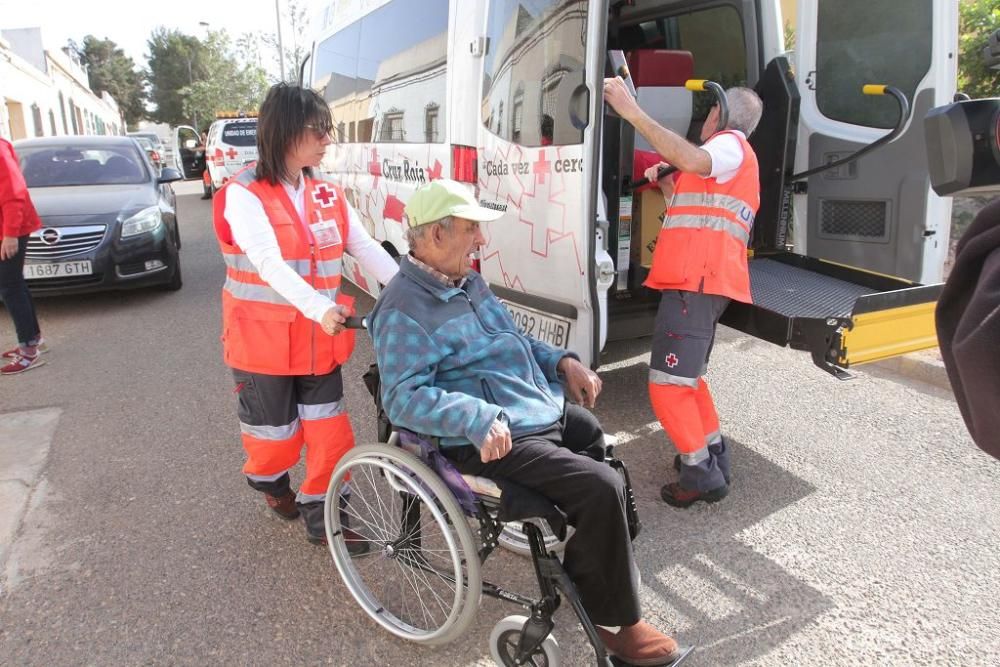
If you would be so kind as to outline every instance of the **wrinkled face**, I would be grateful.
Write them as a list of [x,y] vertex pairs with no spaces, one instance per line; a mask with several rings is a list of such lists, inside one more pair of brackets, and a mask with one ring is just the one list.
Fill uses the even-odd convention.
[[314,168],[318,167],[324,156],[328,145],[332,142],[331,134],[332,128],[320,122],[316,122],[305,125],[296,142],[289,147],[286,159],[290,173],[298,173],[302,168],[309,167]]
[[433,248],[428,258],[420,258],[453,280],[458,280],[466,276],[472,269],[473,256],[486,241],[478,222],[462,218],[454,217],[450,230],[435,224],[430,233],[429,245]]
[[716,102],[712,107],[701,130],[700,137],[702,143],[708,140],[712,135],[716,133],[716,129],[718,124],[720,111],[718,104]]

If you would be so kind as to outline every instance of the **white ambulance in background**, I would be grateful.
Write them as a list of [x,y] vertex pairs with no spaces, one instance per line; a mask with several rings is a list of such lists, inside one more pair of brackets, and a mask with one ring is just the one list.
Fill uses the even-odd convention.
[[[596,368],[606,341],[650,335],[660,294],[643,286],[665,206],[661,195],[632,189],[637,151],[650,150],[626,123],[606,112],[601,92],[610,50],[624,51],[644,109],[661,122],[695,141],[714,100],[684,87],[689,78],[755,87],[764,102],[764,117],[750,140],[760,162],[761,200],[749,246],[754,304],[731,304],[723,323],[771,342],[811,352],[815,364],[841,378],[850,366],[936,345],[933,311],[947,251],[951,201],[931,192],[922,121],[930,108],[950,102],[955,91],[957,4],[952,0],[911,0],[904,10],[889,0],[796,0],[796,52],[786,52],[781,0],[344,0],[328,4],[302,76],[329,104],[338,141],[329,148],[322,169],[343,188],[372,235],[391,253],[406,253],[402,232],[404,204],[420,184],[446,176],[469,184],[482,204],[505,213],[487,226],[480,271],[528,334],[577,352]],[[377,296],[376,282],[345,255],[345,276]],[[913,112],[902,112],[884,86],[901,91]],[[853,160],[854,154],[892,132],[892,140]]]
[[206,185],[213,195],[230,178],[247,164],[258,160],[257,141],[257,120],[256,113],[250,114],[220,114],[210,127],[207,135],[205,156],[210,183]]

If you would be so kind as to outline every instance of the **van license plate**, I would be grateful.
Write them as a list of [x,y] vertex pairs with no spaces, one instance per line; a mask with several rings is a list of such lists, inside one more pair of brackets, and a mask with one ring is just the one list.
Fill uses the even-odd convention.
[[33,279],[88,275],[93,274],[92,264],[90,260],[50,263],[25,263],[23,270],[24,279]]
[[566,349],[569,343],[570,321],[502,300],[504,304],[510,312],[516,325],[520,327],[526,334],[538,340],[543,341],[558,348]]

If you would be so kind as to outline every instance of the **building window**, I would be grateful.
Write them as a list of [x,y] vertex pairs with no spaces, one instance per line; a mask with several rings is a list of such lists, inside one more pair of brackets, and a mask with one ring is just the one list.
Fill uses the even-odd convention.
[[439,128],[438,124],[439,116],[439,106],[435,104],[427,106],[425,113],[425,139],[427,143],[437,143],[439,140]]
[[36,137],[40,137],[44,136],[44,129],[41,110],[37,104],[33,104],[31,108],[34,128],[34,134]]
[[63,131],[65,135],[69,135],[69,128],[67,123],[65,101],[65,100],[61,91],[59,94],[59,103],[62,121]]
[[384,142],[401,142],[404,140],[403,123],[403,113],[399,111],[395,111],[384,114],[379,135],[379,141]]
[[58,134],[55,117],[54,111],[50,109],[49,114],[50,127],[52,136],[56,136]]

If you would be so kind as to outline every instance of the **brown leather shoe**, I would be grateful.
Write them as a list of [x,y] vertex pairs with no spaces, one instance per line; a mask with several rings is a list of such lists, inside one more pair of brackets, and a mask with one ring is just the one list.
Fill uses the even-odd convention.
[[299,510],[296,504],[296,499],[295,494],[290,491],[278,498],[267,493],[264,494],[267,505],[278,515],[287,520],[293,520],[298,518],[300,514]]
[[639,667],[650,667],[668,664],[676,660],[679,654],[678,645],[676,641],[660,632],[651,625],[641,620],[634,625],[622,627],[617,634],[600,627],[596,629],[608,652],[623,661]]
[[715,489],[703,492],[699,491],[686,489],[682,487],[677,483],[670,483],[661,487],[661,498],[668,504],[675,507],[686,508],[699,501],[710,503],[718,502],[727,496],[729,491],[729,485],[725,484]]

